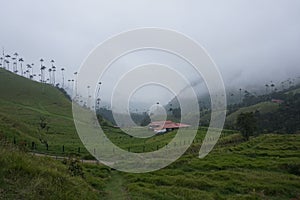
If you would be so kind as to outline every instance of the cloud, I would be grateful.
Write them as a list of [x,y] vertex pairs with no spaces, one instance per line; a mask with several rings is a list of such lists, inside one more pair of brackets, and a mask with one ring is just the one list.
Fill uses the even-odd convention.
[[[100,43],[113,35],[126,30],[139,27],[159,27],[173,29],[188,35],[205,47],[218,66],[228,87],[239,87],[254,83],[261,84],[267,81],[280,81],[291,76],[299,76],[300,58],[298,54],[300,50],[300,1],[296,0],[229,0],[225,1],[221,0],[203,1],[193,0],[189,1],[179,0],[152,1],[148,0],[130,0],[126,1],[118,0],[107,1],[79,0],[71,0],[61,1],[57,0],[47,1],[31,0],[23,1],[12,0],[1,2],[0,19],[1,17],[0,46],[4,46],[8,54],[16,51],[25,58],[25,62],[34,62],[38,65],[38,60],[42,57],[46,60],[46,64],[50,66],[50,60],[55,58],[57,66],[66,68],[67,79],[71,77],[91,50]],[[34,70],[38,73],[38,67]]]

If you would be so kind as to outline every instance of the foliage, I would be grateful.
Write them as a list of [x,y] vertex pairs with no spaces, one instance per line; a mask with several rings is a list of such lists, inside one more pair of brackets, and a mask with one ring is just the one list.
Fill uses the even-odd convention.
[[84,177],[83,167],[82,169],[82,167],[79,159],[75,157],[70,157],[67,159],[66,157],[63,161],[63,165],[64,164],[68,166],[68,171],[71,175],[72,176],[79,176]]
[[253,134],[256,129],[256,120],[253,113],[251,112],[247,113],[242,113],[238,115],[237,120],[237,125],[236,123],[237,128],[241,131],[242,135],[244,136],[246,140],[249,140],[249,137]]

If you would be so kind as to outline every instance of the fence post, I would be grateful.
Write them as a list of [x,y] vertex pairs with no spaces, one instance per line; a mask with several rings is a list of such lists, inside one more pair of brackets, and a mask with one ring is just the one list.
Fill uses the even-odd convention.
[[62,147],[62,151],[64,152],[65,151],[64,144]]

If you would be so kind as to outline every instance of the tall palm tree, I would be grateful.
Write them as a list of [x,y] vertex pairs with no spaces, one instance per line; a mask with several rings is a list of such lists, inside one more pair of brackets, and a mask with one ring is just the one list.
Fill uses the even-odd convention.
[[41,78],[41,82],[43,82],[43,71],[45,70],[45,66],[43,66],[43,62],[44,62],[43,58],[40,59],[41,65],[40,69],[41,73],[40,74]]
[[3,60],[5,59],[2,57],[0,57],[0,66],[4,67]]
[[90,90],[90,86],[87,86],[87,94],[88,92],[87,101],[87,107],[91,106],[90,105],[90,97],[91,99]]
[[48,69],[49,75],[49,82],[51,85],[52,80],[51,76],[52,72],[52,68],[50,68]]
[[17,73],[18,71],[17,67],[18,63],[17,65],[18,58],[18,54],[19,55],[16,51],[13,55],[15,56],[14,59],[15,60],[17,61],[14,63],[14,72]]
[[45,66],[41,66],[41,82],[44,83],[45,83],[45,76],[44,72],[46,68]]
[[13,61],[12,65],[14,74],[15,73],[19,72],[17,70],[17,66],[16,57],[12,57],[12,63]]
[[[53,85],[55,85],[55,75],[56,67],[54,65],[55,61],[53,60],[49,61],[51,62],[52,72],[53,73],[52,78]],[[51,81],[50,80],[50,82],[51,82]]]
[[266,94],[268,94],[268,90],[269,86],[268,84],[265,84],[266,90]]
[[239,91],[240,95],[240,103],[242,103],[242,89],[240,87]]
[[102,82],[97,83],[99,84],[97,94],[96,98],[97,97],[99,96],[100,89]]
[[77,78],[78,72],[74,72],[75,86],[75,97],[77,97]]
[[68,79],[68,83],[67,88],[71,87],[70,86],[70,81],[72,80]]
[[53,74],[52,77],[53,85],[55,85],[55,81],[56,83],[55,78],[56,67],[54,66],[52,66],[52,70]]
[[32,68],[30,64],[28,64],[26,65],[27,69],[26,71],[27,77],[28,78],[32,79],[31,68]]
[[272,89],[272,92],[274,92],[275,83],[274,85],[274,83],[270,83],[272,84],[270,85]]
[[5,60],[5,61],[7,68],[8,72],[9,70],[9,62],[10,64],[9,60]]
[[22,63],[24,62],[23,58],[20,58],[19,60],[20,64],[21,74],[23,77],[23,70]]
[[5,60],[7,68],[9,71],[9,62],[10,64],[9,59],[11,56],[7,54],[6,56],[5,54],[6,62]]
[[61,68],[62,74],[62,88],[64,88],[64,73],[65,69],[63,68]]

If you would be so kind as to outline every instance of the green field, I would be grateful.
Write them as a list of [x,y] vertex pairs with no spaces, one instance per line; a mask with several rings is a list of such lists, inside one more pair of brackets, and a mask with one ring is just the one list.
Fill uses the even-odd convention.
[[[278,135],[272,134],[264,135],[254,138],[244,143],[239,134],[232,134],[223,137],[213,151],[203,159],[198,159],[199,144],[193,144],[184,156],[169,166],[156,172],[141,174],[129,174],[116,171],[102,165],[90,164],[83,164],[84,178],[70,176],[65,165],[50,158],[34,157],[18,151],[1,147],[1,180],[0,187],[2,196],[12,200],[16,197],[28,197],[28,199],[35,199],[42,196],[46,199],[54,199],[58,197],[62,199],[77,199],[81,196],[85,199],[199,199],[295,199],[300,198],[300,135]],[[32,186],[28,184],[22,184],[31,181],[36,184]],[[78,189],[81,194],[76,198]],[[59,178],[63,179],[58,184]],[[57,193],[52,194],[53,190]],[[31,196],[24,195],[31,194]]]

